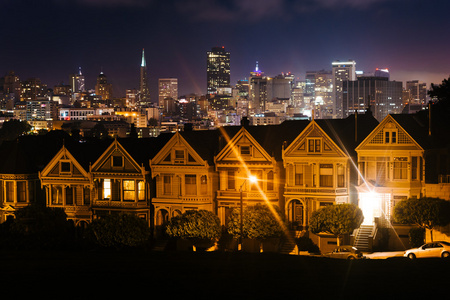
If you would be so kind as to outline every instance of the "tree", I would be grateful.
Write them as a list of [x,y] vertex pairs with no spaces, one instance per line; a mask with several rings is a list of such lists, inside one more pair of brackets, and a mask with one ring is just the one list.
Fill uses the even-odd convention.
[[[257,204],[255,205],[246,207],[243,213],[243,237],[254,239],[264,239],[274,237],[282,237],[284,230],[284,221],[280,209],[276,206],[274,206],[272,211],[266,204]],[[237,208],[232,211],[228,224],[228,232],[236,238],[241,237],[240,222],[240,209]]]
[[350,234],[361,225],[364,218],[360,208],[353,204],[336,204],[323,207],[312,213],[309,223],[309,228],[311,232],[316,234],[323,233],[327,233],[335,235],[337,238],[338,247],[340,244],[340,240],[344,234]]
[[221,234],[221,227],[219,218],[212,212],[205,210],[188,210],[182,214],[172,218],[167,225],[166,230],[167,234],[171,237],[187,239],[200,239],[215,240],[220,238]]
[[30,249],[60,249],[73,244],[74,238],[74,228],[73,223],[67,220],[67,216],[63,209],[59,208],[51,208],[35,203],[29,205],[19,209],[15,213],[15,218],[10,227],[11,233],[14,238],[11,242],[19,248]]
[[31,130],[31,125],[29,125],[25,120],[24,122],[19,120],[11,119],[10,121],[4,122],[0,130],[0,139],[1,141],[6,140],[10,141],[15,139],[24,134],[25,134]]
[[431,241],[433,241],[433,230],[438,227],[448,225],[450,222],[450,202],[439,198],[423,197],[425,198],[415,199],[411,198],[400,202],[394,207],[394,219],[397,223],[415,225],[421,228],[430,230],[431,237]]
[[88,226],[87,231],[88,237],[101,247],[110,248],[114,248],[119,250],[125,248],[142,246],[146,244],[149,240],[151,233],[150,229],[146,221],[140,218],[135,215],[123,213],[113,214],[95,220]]

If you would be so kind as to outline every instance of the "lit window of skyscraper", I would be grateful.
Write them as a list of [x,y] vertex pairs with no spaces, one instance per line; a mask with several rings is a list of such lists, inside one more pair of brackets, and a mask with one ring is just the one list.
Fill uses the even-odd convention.
[[222,47],[215,47],[211,49],[213,50],[207,52],[207,94],[212,95],[216,94],[219,88],[225,88],[230,87],[230,52],[228,52]]
[[343,89],[343,82],[348,80],[353,81],[356,79],[356,62],[352,60],[346,61],[336,61],[332,62],[333,89],[332,100],[334,104],[334,109],[333,113],[336,118],[344,118],[343,107],[342,93]]

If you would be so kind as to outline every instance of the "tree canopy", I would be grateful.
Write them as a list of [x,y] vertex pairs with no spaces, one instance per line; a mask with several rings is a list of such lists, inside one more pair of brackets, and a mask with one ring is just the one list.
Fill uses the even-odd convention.
[[353,204],[336,204],[334,205],[328,205],[321,208],[314,212],[311,217],[309,223],[309,227],[310,231],[316,234],[323,233],[328,233],[337,236],[338,246],[340,243],[340,238],[346,234],[350,234],[362,224],[364,218],[360,208]]
[[151,232],[146,221],[132,214],[121,213],[119,214],[113,214],[105,216],[95,220],[88,226],[87,235],[97,244],[102,247],[120,249],[130,247],[136,247],[145,245],[149,240]]
[[450,223],[450,202],[442,199],[426,197],[425,198],[415,199],[411,198],[400,202],[394,207],[394,220],[402,224],[406,224],[415,225],[421,228],[430,230],[431,234],[431,240],[433,240],[432,231],[437,227],[446,225]]
[[[276,205],[272,211],[266,204],[255,204],[257,205],[245,207],[243,214],[243,237],[254,239],[262,239],[274,237],[282,237],[284,230],[284,221],[280,210]],[[235,208],[232,212],[228,224],[228,232],[236,238],[241,237],[240,226],[240,208]]]
[[219,218],[212,212],[205,210],[188,210],[182,214],[172,218],[167,225],[166,230],[167,234],[172,237],[192,239],[205,239],[214,240],[220,238],[221,234],[221,227]]
[[31,125],[29,125],[26,121],[22,121],[14,119],[11,119],[11,120],[4,122],[0,130],[0,141],[7,140],[9,141],[14,140],[20,136],[24,134],[25,134],[31,130]]

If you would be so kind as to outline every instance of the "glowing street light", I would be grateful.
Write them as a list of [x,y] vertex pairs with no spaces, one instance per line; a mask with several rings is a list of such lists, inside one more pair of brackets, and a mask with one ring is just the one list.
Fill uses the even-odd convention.
[[241,251],[242,250],[242,246],[243,230],[243,187],[247,180],[248,180],[252,183],[256,183],[257,181],[257,177],[252,175],[251,175],[246,179],[244,180],[239,189],[240,193],[240,239],[239,243]]

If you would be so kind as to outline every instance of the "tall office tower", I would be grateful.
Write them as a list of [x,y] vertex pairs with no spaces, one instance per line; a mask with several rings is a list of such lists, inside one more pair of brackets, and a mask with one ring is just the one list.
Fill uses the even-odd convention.
[[84,92],[86,91],[85,84],[85,78],[81,71],[81,67],[79,67],[79,72],[76,74],[74,74],[70,75],[70,84],[72,91],[72,93],[77,93]]
[[292,90],[294,86],[294,75],[290,73],[282,73],[272,78],[268,87],[268,100],[275,100],[287,102],[288,105],[292,104],[291,102]]
[[11,98],[13,97],[15,101],[19,101],[21,92],[21,83],[19,77],[15,75],[14,71],[10,71],[8,74],[3,77],[3,93]]
[[403,86],[402,82],[398,81],[390,81],[385,77],[379,77],[372,76],[368,77],[359,77],[354,81],[343,81],[343,116],[344,118],[356,112],[363,113],[370,109],[376,119],[381,122],[388,114],[392,114],[401,113],[403,106],[402,102]]
[[39,98],[45,97],[45,95],[47,91],[47,85],[42,83],[40,79],[38,78],[31,78],[21,83],[21,90],[20,101],[30,101],[36,100]]
[[96,95],[100,95],[102,100],[108,100],[112,99],[112,84],[108,83],[106,75],[102,72],[101,72],[97,78],[97,82],[95,88]]
[[150,96],[147,79],[147,68],[146,61],[144,53],[144,48],[142,51],[141,65],[140,68],[140,78],[139,95],[138,99],[139,105],[143,106],[147,106],[150,102]]
[[158,81],[158,98],[159,96],[158,103],[159,107],[164,109],[164,99],[167,98],[178,99],[178,82],[177,78],[160,78]]
[[258,62],[256,62],[256,67],[254,71],[250,72],[249,85],[249,110],[255,114],[264,113],[266,107],[267,97],[267,85],[268,77],[264,76],[264,72],[260,71],[259,68]]
[[333,101],[334,107],[333,114],[335,118],[344,118],[343,109],[343,101],[342,97],[343,87],[343,82],[348,80],[352,81],[356,80],[356,62],[353,60],[349,60],[347,61],[336,61],[332,62],[333,86],[332,103]]
[[427,92],[427,88],[426,83],[421,82],[418,80],[413,80],[411,81],[407,81],[406,84],[406,90],[410,92],[410,104],[417,105],[425,105],[427,101],[426,102]]
[[230,88],[230,52],[226,51],[224,47],[215,47],[211,49],[213,50],[207,52],[207,95],[214,95],[218,93],[218,88]]
[[133,88],[134,89],[127,89],[126,92],[126,106],[129,107],[134,107],[136,104],[136,97],[137,99],[138,92],[137,90]]
[[387,68],[383,69],[377,68],[376,69],[374,73],[374,76],[377,77],[385,77],[389,79],[390,78],[390,74],[388,69]]

